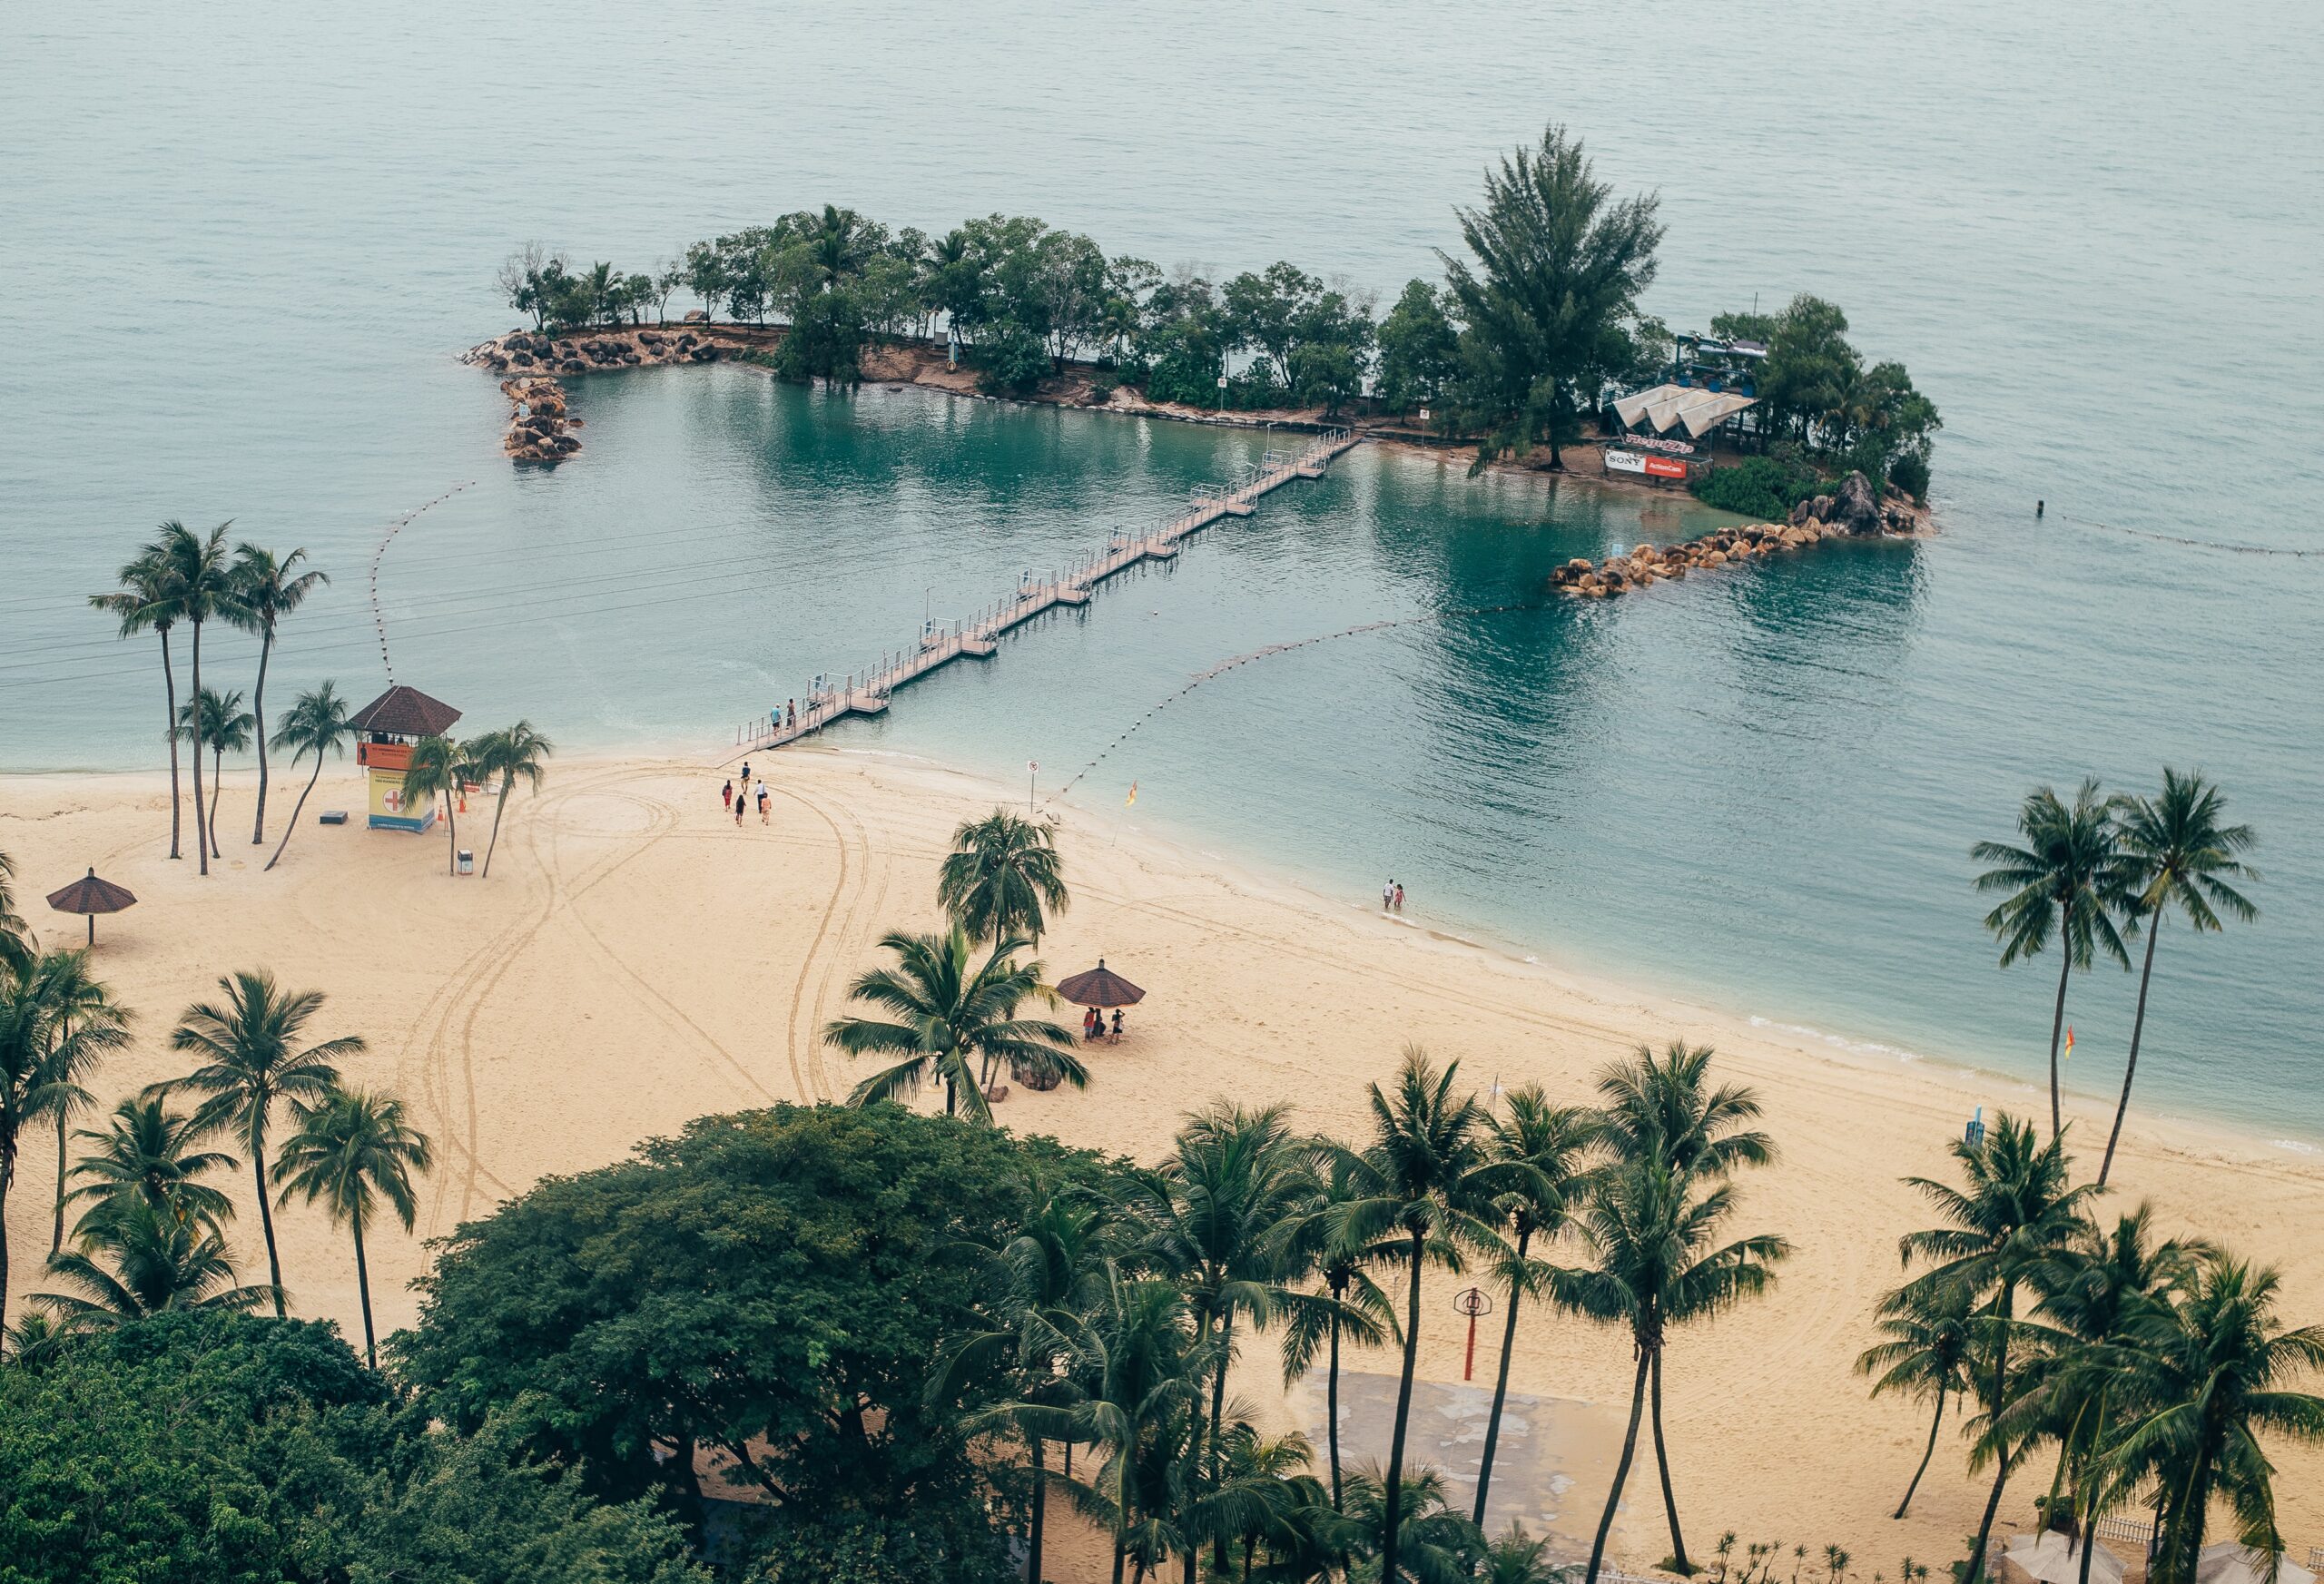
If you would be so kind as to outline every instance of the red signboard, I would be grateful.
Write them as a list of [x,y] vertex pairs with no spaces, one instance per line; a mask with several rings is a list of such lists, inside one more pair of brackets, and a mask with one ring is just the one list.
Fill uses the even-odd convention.
[[1642,458],[1644,472],[1651,476],[1671,478],[1684,478],[1687,475],[1687,468],[1682,462],[1657,456],[1647,456]]

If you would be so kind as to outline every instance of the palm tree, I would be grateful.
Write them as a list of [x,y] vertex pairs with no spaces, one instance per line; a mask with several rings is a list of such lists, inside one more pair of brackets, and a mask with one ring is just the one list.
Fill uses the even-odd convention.
[[1574,1211],[1595,1186],[1596,1176],[1589,1163],[1606,1124],[1600,1114],[1586,1108],[1551,1105],[1539,1085],[1525,1085],[1507,1095],[1505,1113],[1490,1118],[1494,1157],[1531,1167],[1530,1176],[1499,1198],[1495,1206],[1511,1245],[1497,1272],[1506,1304],[1501,1354],[1471,1515],[1472,1521],[1483,1530],[1521,1298],[1542,1294],[1553,1273],[1541,1264],[1532,1247],[1537,1237],[1545,1251],[1563,1234]]
[[101,1055],[126,1044],[126,1033],[118,1027],[99,1019],[71,1026],[74,1008],[80,1005],[84,959],[79,952],[44,953],[22,969],[0,973],[0,1326],[5,1324],[9,1267],[5,1210],[22,1144],[30,1128],[51,1116],[75,1093],[71,1075],[82,1073]]
[[[227,562],[224,536],[231,522],[222,523],[204,538],[173,520],[162,524],[160,545],[166,563],[165,585],[172,618],[185,621],[192,630],[191,690],[194,698],[202,697],[201,642],[202,626],[214,617],[231,613],[234,606],[233,582]],[[197,836],[210,830],[199,771],[197,759],[193,785]],[[197,841],[200,872],[207,876],[211,849],[206,841]]]
[[414,1225],[417,1209],[411,1177],[432,1167],[430,1141],[407,1124],[401,1100],[357,1089],[338,1091],[299,1111],[299,1129],[286,1143],[270,1176],[281,1188],[278,1205],[287,1206],[295,1193],[310,1204],[324,1199],[334,1225],[348,1225],[352,1234],[368,1363],[377,1369],[376,1343],[369,1292],[364,1233],[379,1199],[384,1198],[408,1233]]
[[196,785],[199,792],[199,753],[207,747],[214,755],[207,831],[210,854],[221,857],[216,834],[224,752],[243,753],[251,745],[254,716],[241,708],[242,695],[238,689],[222,695],[214,689],[201,689],[181,709],[180,731],[194,744]]
[[109,988],[88,972],[88,954],[84,949],[50,953],[44,966],[44,994],[52,1023],[44,1080],[49,1094],[48,1108],[54,1119],[57,1158],[51,1254],[61,1248],[64,1229],[68,1128],[73,1118],[93,1102],[85,1084],[104,1057],[127,1047],[130,1014],[113,999]]
[[212,1169],[232,1170],[240,1162],[228,1152],[199,1149],[203,1136],[192,1117],[168,1108],[161,1097],[149,1095],[119,1102],[104,1132],[78,1128],[74,1136],[92,1146],[72,1167],[72,1176],[81,1182],[66,1198],[88,1205],[74,1228],[76,1240],[101,1238],[104,1228],[121,1216],[131,1200],[142,1201],[164,1215],[221,1232],[235,1212],[227,1194],[198,1179]]
[[33,933],[26,920],[15,911],[14,893],[15,867],[13,859],[5,851],[0,851],[0,976],[20,972],[30,965],[35,954]]
[[281,618],[294,612],[315,589],[330,581],[320,570],[297,571],[308,556],[301,547],[279,557],[271,551],[245,541],[238,545],[231,571],[235,595],[228,614],[234,625],[260,636],[261,648],[252,701],[258,756],[258,787],[252,845],[262,844],[269,773],[262,693]]
[[[1380,1579],[1403,1584],[1452,1584],[1470,1578],[1469,1559],[1484,1549],[1482,1537],[1466,1518],[1451,1508],[1443,1473],[1433,1468],[1419,1469],[1401,1479],[1389,1480],[1376,1465],[1369,1465],[1351,1475],[1347,1495],[1345,1547],[1348,1554],[1359,1559],[1381,1558]],[[1399,1559],[1391,1571],[1391,1552]]]
[[1206,1506],[1210,1527],[1222,1537],[1231,1529],[1241,1551],[1241,1579],[1250,1584],[1259,1546],[1295,1543],[1304,1527],[1299,1520],[1304,1511],[1324,1505],[1323,1487],[1306,1471],[1314,1452],[1306,1436],[1295,1431],[1278,1437],[1263,1436],[1249,1422],[1239,1419],[1213,1433],[1217,1471]]
[[169,743],[172,787],[172,839],[169,857],[180,859],[181,812],[178,721],[169,633],[182,613],[172,576],[173,566],[169,548],[171,529],[184,531],[173,523],[163,525],[161,536],[120,569],[118,590],[88,596],[92,606],[117,617],[119,636],[124,639],[151,629],[160,639],[165,686],[165,735]]
[[1483,1584],[1559,1584],[1563,1577],[1563,1566],[1551,1559],[1547,1538],[1533,1538],[1521,1522],[1513,1520],[1502,1537],[1488,1543],[1481,1579]]
[[1322,1293],[1295,1296],[1288,1302],[1282,1352],[1286,1387],[1309,1370],[1318,1349],[1326,1349],[1326,1422],[1331,1502],[1335,1510],[1344,1505],[1338,1405],[1342,1338],[1367,1346],[1400,1339],[1392,1300],[1370,1274],[1371,1267],[1394,1256],[1400,1245],[1394,1237],[1354,1243],[1345,1237],[1347,1207],[1366,1195],[1360,1190],[1367,1178],[1334,1156],[1331,1146],[1318,1141],[1314,1146],[1324,1163],[1315,1191],[1299,1217],[1285,1229],[1286,1279],[1312,1278],[1322,1282]]
[[894,1014],[895,1022],[864,1018],[837,1018],[824,1027],[824,1039],[852,1056],[879,1055],[903,1058],[859,1084],[850,1096],[850,1106],[908,1097],[931,1077],[944,1082],[948,1116],[963,1105],[970,1117],[989,1124],[992,1114],[984,1092],[997,1066],[1003,1062],[1083,1087],[1088,1072],[1074,1053],[1072,1033],[1057,1023],[1017,1018],[1018,1008],[1029,999],[1055,1004],[1038,962],[1017,960],[1026,943],[1012,937],[999,941],[983,965],[971,970],[970,940],[957,923],[946,936],[890,932],[879,944],[896,957],[895,967],[870,969],[851,984],[849,997]]
[[488,734],[469,745],[469,752],[480,778],[487,784],[497,779],[493,824],[481,874],[487,879],[507,797],[515,784],[521,780],[529,791],[537,792],[545,777],[545,761],[554,753],[553,743],[526,719],[512,726]]
[[2129,794],[2114,804],[2122,853],[2120,885],[2132,897],[2132,929],[2144,928],[2147,936],[2132,1033],[2123,1084],[2097,1183],[2105,1186],[2117,1146],[2137,1064],[2157,937],[2166,914],[2175,908],[2197,934],[2221,930],[2221,911],[2244,922],[2257,919],[2258,910],[2234,885],[2260,878],[2236,856],[2255,845],[2256,836],[2250,826],[2225,824],[2223,795],[2198,772],[2183,776],[2166,767],[2162,792],[2153,800]]
[[[1900,1252],[1907,1267],[1917,1258],[1932,1267],[1898,1292],[1907,1304],[1945,1284],[1965,1286],[1978,1297],[1992,1354],[1986,1403],[1989,1428],[2001,1429],[2008,1397],[2010,1354],[2016,1289],[2043,1263],[2072,1245],[2080,1235],[2083,1205],[2095,1190],[2092,1186],[2070,1186],[2070,1164],[2061,1135],[2039,1145],[2032,1125],[2001,1113],[1978,1144],[1956,1139],[1949,1147],[1963,1174],[1965,1188],[1915,1176],[1903,1180],[1933,1202],[1944,1222],[1939,1227],[1908,1234],[1900,1240]],[[1994,1521],[2014,1457],[2000,1444],[1996,1476],[1986,1505],[1966,1584],[1982,1577]]]
[[[1596,1256],[1593,1268],[1570,1273],[1559,1283],[1559,1298],[1566,1308],[1600,1323],[1623,1324],[1630,1331],[1637,1364],[1626,1439],[1596,1534],[1587,1577],[1594,1584],[1603,1562],[1606,1543],[1632,1459],[1651,1380],[1658,1452],[1661,1450],[1659,1363],[1670,1330],[1715,1314],[1767,1291],[1774,1280],[1774,1267],[1791,1249],[1780,1235],[1759,1235],[1713,1246],[1738,1200],[1735,1185],[1672,1164],[1660,1140],[1649,1138],[1646,1154],[1618,1156],[1584,1212],[1580,1225]],[[1693,1571],[1686,1554],[1665,1459],[1662,1463],[1664,1500],[1674,1551],[1665,1567],[1682,1573]]]
[[1976,890],[2009,893],[1986,917],[1984,925],[2002,941],[2001,967],[2039,953],[2058,936],[2061,961],[2050,1053],[2050,1100],[2053,1139],[2063,1131],[2060,1097],[2059,1051],[2068,978],[2074,968],[2089,968],[2100,949],[2127,968],[2129,959],[2110,910],[2121,890],[2119,841],[2112,809],[2093,779],[2083,782],[2070,810],[2049,786],[2041,787],[2026,798],[2017,821],[2024,846],[1980,841],[1972,848],[1972,859],[1992,866],[1975,879]]
[[2280,1331],[2274,1321],[2280,1274],[2214,1250],[2202,1254],[2181,1303],[2149,1312],[2133,1327],[2152,1373],[2152,1407],[2109,1451],[2107,1459],[2124,1483],[2151,1483],[2161,1498],[2156,1550],[2149,1571],[2155,1584],[2194,1584],[2212,1501],[2222,1501],[2236,1520],[2238,1543],[2262,1553],[2278,1553],[2283,1543],[2276,1521],[2271,1465],[2261,1439],[2270,1434],[2312,1443],[2324,1440],[2324,1398],[2290,1389],[2293,1379],[2324,1366],[2324,1326]]
[[1036,822],[999,808],[982,820],[964,822],[953,833],[952,849],[940,865],[938,897],[940,903],[975,942],[1022,936],[1037,944],[1045,924],[1045,909],[1061,913],[1069,906],[1052,822]]
[[1977,1300],[1974,1288],[1960,1283],[1948,1283],[1910,1293],[1893,1293],[1883,1305],[1878,1328],[1886,1339],[1858,1355],[1856,1371],[1874,1376],[1873,1397],[1895,1391],[1934,1402],[1934,1412],[1925,1451],[1892,1519],[1902,1520],[1933,1457],[1948,1396],[1965,1395],[1974,1389],[1968,1372],[1974,1349],[1972,1315]]
[[[125,1200],[118,1215],[109,1217],[93,1237],[91,1252],[68,1251],[51,1257],[48,1272],[78,1292],[34,1294],[32,1298],[67,1323],[83,1325],[107,1325],[169,1312],[197,1309],[251,1310],[270,1294],[265,1287],[239,1285],[222,1236],[207,1224],[181,1219],[157,1210],[141,1195]],[[110,1254],[110,1271],[94,1255]]]
[[469,749],[441,734],[421,738],[413,745],[403,783],[403,793],[413,806],[424,806],[427,800],[442,795],[448,831],[448,874],[457,874],[457,808],[462,786],[475,772]]
[[240,970],[218,981],[227,999],[222,1003],[200,1002],[188,1008],[170,1038],[172,1049],[196,1055],[202,1063],[185,1077],[157,1087],[164,1092],[183,1087],[205,1097],[194,1115],[198,1129],[228,1129],[251,1160],[277,1316],[284,1314],[281,1268],[267,1191],[266,1140],[271,1113],[278,1100],[304,1109],[318,1105],[340,1087],[339,1061],[367,1049],[360,1036],[346,1036],[303,1047],[298,1042],[326,999],[320,990],[282,992],[265,970]]
[[271,740],[272,748],[291,751],[293,767],[300,758],[311,755],[316,762],[309,782],[301,791],[277,848],[264,867],[270,871],[279,861],[309,797],[317,782],[326,752],[343,758],[347,741],[354,735],[346,702],[336,694],[332,682],[326,680],[315,689],[300,694]]
[[1491,1157],[1486,1117],[1472,1096],[1452,1097],[1459,1062],[1439,1072],[1419,1047],[1407,1047],[1392,1097],[1376,1084],[1368,1087],[1374,1136],[1360,1153],[1339,1148],[1334,1156],[1361,1194],[1340,1210],[1340,1240],[1352,1247],[1391,1243],[1409,1272],[1398,1399],[1384,1477],[1381,1579],[1397,1580],[1404,1451],[1416,1362],[1423,1272],[1431,1263],[1457,1273],[1467,1252],[1498,1254],[1502,1246],[1494,1227],[1493,1195],[1527,1182],[1531,1168]]

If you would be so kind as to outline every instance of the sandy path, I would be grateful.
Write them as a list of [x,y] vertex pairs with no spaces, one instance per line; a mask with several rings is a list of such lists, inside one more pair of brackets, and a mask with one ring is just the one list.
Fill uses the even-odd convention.
[[[882,758],[814,751],[771,759],[772,826],[720,812],[717,774],[688,762],[559,762],[540,796],[511,803],[490,881],[448,879],[444,841],[313,826],[314,809],[362,806],[352,770],[329,772],[281,869],[262,874],[263,851],[234,845],[209,881],[165,858],[166,797],[151,777],[0,779],[0,833],[45,942],[77,940],[80,924],[41,910],[38,896],[92,864],[140,894],[138,909],[100,923],[99,969],[140,1016],[138,1048],[98,1079],[105,1101],[181,1069],[162,1041],[177,1012],[231,968],[267,965],[284,983],[329,992],[318,1036],[359,1031],[372,1046],[350,1076],[404,1093],[440,1150],[414,1236],[377,1239],[374,1300],[384,1329],[409,1322],[423,1244],[544,1175],[598,1166],[705,1111],[842,1097],[861,1073],[815,1038],[887,929],[931,925],[934,869],[950,826],[996,796],[972,779]],[[1363,1126],[1363,1088],[1417,1039],[1482,1087],[1533,1080],[1581,1100],[1598,1069],[1640,1038],[1711,1041],[1729,1075],[1760,1086],[1784,1162],[1751,1178],[1738,1231],[1779,1230],[1798,1245],[1775,1297],[1675,1341],[1667,1367],[1675,1479],[1692,1550],[1732,1528],[1748,1540],[1846,1545],[1865,1579],[1902,1558],[1952,1556],[1981,1504],[1949,1433],[1908,1521],[1887,1520],[1926,1432],[1918,1407],[1869,1402],[1849,1370],[1877,1295],[1898,1278],[1895,1238],[1924,1218],[1901,1174],[1944,1172],[1944,1147],[1974,1106],[2033,1107],[2025,1085],[1845,1057],[1707,1009],[1567,975],[1266,882],[1154,840],[1109,814],[1074,814],[1064,839],[1076,903],[1043,946],[1058,974],[1104,957],[1152,992],[1122,1046],[1095,1051],[1091,1090],[1012,1097],[1002,1119],[1075,1143],[1150,1156],[1184,1110],[1218,1095],[1295,1104],[1307,1125],[1348,1133]],[[2290,1317],[2324,1319],[2324,1166],[2263,1144],[2134,1114],[2118,1174],[2122,1205],[2151,1195],[2167,1221],[2284,1264]],[[1536,1315],[1521,1327],[1512,1388],[1571,1401],[1577,1470],[1593,1466],[1627,1406],[1628,1348],[1619,1338]],[[286,1271],[300,1309],[357,1329],[351,1254],[319,1215],[294,1208],[280,1219]],[[37,1138],[26,1146],[9,1219],[18,1302],[46,1253],[51,1147]],[[2296,1554],[2324,1540],[2324,1456],[2285,1452],[2278,1491]],[[1647,1563],[1669,1550],[1650,1462],[1640,1462],[1616,1539],[1622,1556]],[[1458,1382],[1463,1333],[1444,1279],[1425,1292],[1422,1373]],[[1300,1421],[1263,1348],[1236,1382],[1280,1427]],[[1585,1535],[1598,1498],[1578,1488],[1559,1514],[1561,1533]],[[1479,1379],[1497,1364],[1498,1322],[1479,1343]],[[2038,1474],[2007,1500],[2005,1518],[2024,1520]],[[482,844],[489,808],[463,821],[462,841]],[[262,1263],[245,1208],[244,1268]],[[251,793],[229,781],[227,827]]]

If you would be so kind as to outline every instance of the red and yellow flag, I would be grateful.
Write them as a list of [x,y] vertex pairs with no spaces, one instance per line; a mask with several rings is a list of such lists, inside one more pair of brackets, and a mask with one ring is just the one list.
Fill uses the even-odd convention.
[[1137,793],[1137,782],[1134,781],[1129,788],[1126,800],[1126,806],[1134,806]]
[[2072,1026],[2068,1026],[2065,1031],[2063,1046],[2062,1056],[2070,1058],[2075,1041],[2075,1037]]

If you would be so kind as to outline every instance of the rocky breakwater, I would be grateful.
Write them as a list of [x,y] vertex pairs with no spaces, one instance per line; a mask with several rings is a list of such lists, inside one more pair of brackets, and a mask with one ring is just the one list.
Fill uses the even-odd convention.
[[1550,573],[1551,588],[1575,596],[1603,598],[1644,588],[1659,580],[1683,577],[1694,570],[1709,570],[1794,550],[1831,538],[1866,538],[1917,533],[1925,525],[1922,515],[1901,501],[1878,502],[1864,475],[1853,472],[1830,494],[1800,502],[1785,523],[1754,523],[1738,528],[1718,530],[1690,541],[1666,546],[1641,545],[1619,556],[1594,563],[1580,556]]
[[505,379],[499,388],[511,402],[511,421],[503,447],[513,461],[553,463],[563,460],[580,450],[581,441],[569,431],[581,426],[583,420],[568,417],[564,391],[556,378],[544,376]]
[[731,353],[705,325],[611,328],[570,334],[517,331],[478,344],[461,360],[504,374],[573,375],[631,368],[710,362]]

